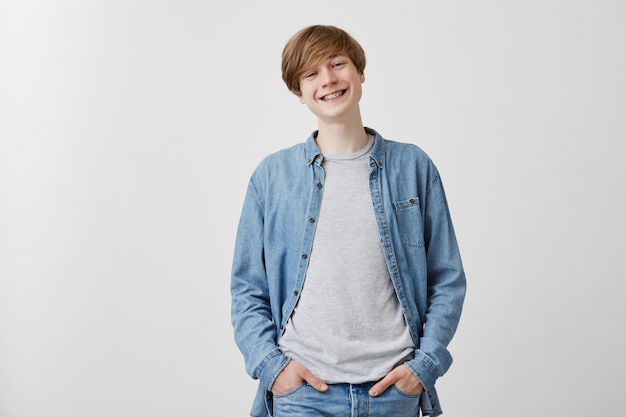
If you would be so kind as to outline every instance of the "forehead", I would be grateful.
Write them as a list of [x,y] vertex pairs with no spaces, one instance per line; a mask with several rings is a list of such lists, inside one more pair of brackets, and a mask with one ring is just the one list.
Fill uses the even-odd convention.
[[351,60],[348,56],[342,52],[335,52],[329,54],[323,58],[311,59],[303,65],[303,69],[305,69],[327,64],[330,61],[337,59],[344,59]]

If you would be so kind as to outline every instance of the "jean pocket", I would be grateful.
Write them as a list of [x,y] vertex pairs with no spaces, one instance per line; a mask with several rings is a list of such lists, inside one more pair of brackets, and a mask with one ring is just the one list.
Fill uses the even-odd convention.
[[[307,416],[312,415],[311,407],[316,407],[320,404],[325,404],[324,400],[316,390],[304,382],[288,391],[274,395],[273,402],[273,417],[286,417]],[[331,413],[330,415],[336,415]]]
[[305,382],[301,383],[295,387],[287,391],[281,393],[275,394],[273,394],[273,398],[276,399],[284,398],[299,391],[305,384]]
[[414,394],[408,393],[399,388],[395,385],[392,385],[391,388],[398,393],[403,396],[411,398],[418,398],[422,395],[421,394],[423,391],[417,394]]

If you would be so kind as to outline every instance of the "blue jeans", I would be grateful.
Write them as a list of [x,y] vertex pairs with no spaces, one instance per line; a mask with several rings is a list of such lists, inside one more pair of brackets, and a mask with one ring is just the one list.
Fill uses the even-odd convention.
[[404,393],[394,386],[389,387],[385,392],[377,397],[371,397],[368,392],[375,382],[359,384],[330,384],[327,392],[321,393],[305,383],[287,392],[273,396],[273,417],[387,417],[391,416],[398,417],[419,417],[420,396]]

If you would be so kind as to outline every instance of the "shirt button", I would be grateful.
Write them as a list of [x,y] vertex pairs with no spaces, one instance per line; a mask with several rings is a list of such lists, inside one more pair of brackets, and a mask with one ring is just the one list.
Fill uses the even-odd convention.
[[317,188],[320,189],[322,188],[322,184],[321,183],[317,183]]
[[310,223],[314,223],[315,221],[316,220],[312,217],[309,219]]
[[284,327],[281,323],[280,328],[282,331],[284,328]]
[[416,201],[412,198],[408,201],[412,204],[416,203],[414,202]]
[[293,294],[295,295],[293,296],[298,296],[299,293],[296,289]]
[[301,255],[302,257],[302,259],[307,259],[307,253],[306,255],[305,253]]

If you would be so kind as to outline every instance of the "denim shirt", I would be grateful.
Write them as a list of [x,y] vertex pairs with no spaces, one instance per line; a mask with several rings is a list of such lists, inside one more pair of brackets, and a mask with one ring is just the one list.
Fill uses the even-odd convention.
[[[250,178],[237,232],[231,278],[232,320],[236,342],[243,354],[247,373],[260,383],[250,416],[259,417],[271,415],[271,385],[290,359],[278,348],[278,341],[295,307],[303,287],[324,187],[323,156],[315,143],[315,131],[305,142],[274,153],[263,159]],[[387,140],[370,128],[365,130],[376,137],[370,158],[370,192],[383,251],[393,284],[415,346],[415,356],[405,364],[420,380],[427,395],[421,395],[422,414],[436,416],[442,413],[434,383],[451,367],[452,359],[447,347],[453,336],[460,318],[466,287],[465,275],[444,191],[437,168],[426,154],[415,145]]]

